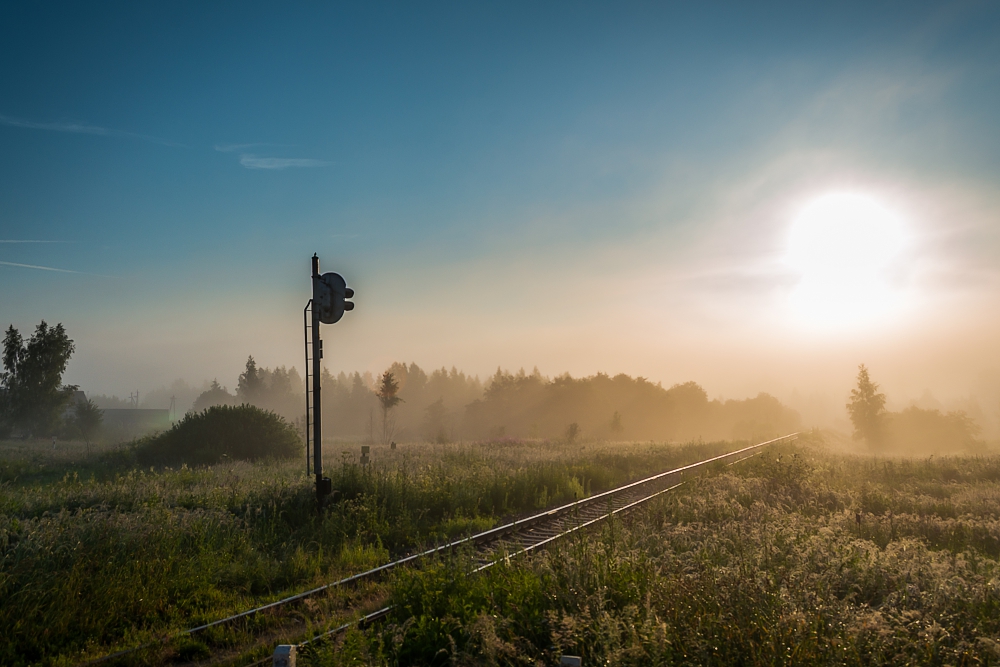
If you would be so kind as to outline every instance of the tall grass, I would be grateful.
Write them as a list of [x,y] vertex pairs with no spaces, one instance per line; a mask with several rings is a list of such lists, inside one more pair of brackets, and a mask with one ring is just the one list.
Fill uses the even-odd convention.
[[1000,658],[1000,568],[996,540],[1000,535],[1000,458],[880,460],[831,455],[792,446],[696,481],[624,520],[607,524],[600,534],[570,539],[544,554],[498,566],[477,577],[454,576],[469,562],[458,556],[422,570],[398,573],[393,589],[394,616],[385,627],[353,632],[340,648],[317,648],[306,657],[313,665],[492,665],[557,664],[559,654],[582,655],[586,665],[756,665],[995,664]]
[[8,443],[0,446],[0,628],[4,628],[0,664],[66,664],[212,619],[373,565],[421,545],[493,525],[498,520],[608,488],[628,480],[727,450],[734,445],[723,443],[678,446],[645,444],[583,445],[530,442],[501,442],[466,445],[404,445],[398,450],[373,448],[373,465],[359,466],[355,449],[329,446],[327,471],[343,498],[320,515],[315,511],[313,487],[298,463],[271,461],[255,463],[238,462],[199,468],[141,468],[128,448],[90,457]]

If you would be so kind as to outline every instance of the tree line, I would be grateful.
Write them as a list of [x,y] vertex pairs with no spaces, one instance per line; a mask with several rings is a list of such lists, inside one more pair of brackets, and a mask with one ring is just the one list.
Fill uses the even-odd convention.
[[[578,379],[566,374],[549,379],[538,371],[513,373],[499,368],[485,383],[454,368],[442,368],[427,372],[414,363],[395,363],[380,375],[323,371],[321,382],[325,436],[384,442],[403,440],[448,441],[513,438],[540,439],[648,439],[669,440],[762,438],[791,432],[801,427],[800,415],[766,393],[747,400],[709,400],[705,390],[693,381],[664,388],[661,384],[620,374],[613,377],[602,373]],[[216,382],[195,402],[195,410],[210,405],[248,403],[276,411],[290,420],[302,420],[304,401],[303,380],[295,370],[258,368],[251,355],[232,395]]]
[[[485,383],[452,367],[426,372],[414,363],[394,363],[377,378],[370,373],[322,372],[324,432],[327,436],[378,441],[427,439],[440,442],[501,438],[670,440],[713,439],[759,439],[800,429],[800,415],[766,393],[744,400],[709,400],[705,390],[693,381],[665,388],[642,377],[601,374],[576,379],[567,374],[548,379],[537,370],[513,373],[499,368]],[[62,384],[62,376],[76,347],[61,323],[51,327],[43,320],[27,340],[11,325],[4,336],[0,388],[0,438],[57,435],[91,440],[100,424],[101,412],[93,400],[73,400],[78,387]],[[886,410],[886,397],[862,364],[847,407],[856,439],[866,442],[873,451],[924,454],[938,451],[977,450],[983,448],[978,425],[963,411],[944,412],[911,407],[895,413]],[[195,400],[192,411],[198,413],[212,406],[249,404],[278,414],[304,432],[304,380],[294,367],[260,367],[250,355],[232,393],[215,379]]]
[[[321,373],[325,436],[379,441],[424,439],[442,442],[491,438],[540,438],[661,439],[674,440],[766,437],[799,428],[799,415],[766,393],[743,401],[709,400],[704,389],[692,382],[666,388],[640,377],[597,375],[576,379],[566,374],[549,379],[535,371],[513,373],[500,369],[485,382],[455,369],[440,368],[427,372],[414,363],[394,363],[377,378],[368,373]],[[102,415],[93,400],[70,402],[78,387],[61,385],[62,376],[75,347],[61,324],[51,327],[43,321],[27,341],[12,325],[4,337],[3,372],[0,376],[0,435],[45,436],[57,433],[66,437],[92,437]],[[259,366],[251,354],[233,392],[215,380],[195,400],[191,411],[198,413],[212,406],[249,404],[279,414],[304,433],[304,380],[295,368]]]
[[[746,400],[709,400],[705,390],[693,381],[665,388],[642,377],[600,374],[576,379],[567,374],[548,379],[537,370],[513,373],[499,368],[485,383],[454,368],[426,372],[414,363],[395,362],[379,376],[361,372],[332,374],[324,368],[322,378],[324,433],[330,437],[361,439],[374,442],[420,439],[438,441],[515,438],[568,439],[576,438],[685,440],[696,439],[759,439],[801,429],[799,414],[765,392]],[[854,430],[853,436],[875,452],[924,454],[956,450],[975,451],[982,448],[979,426],[963,411],[946,412],[910,407],[895,413],[886,409],[886,398],[862,364],[847,408]],[[216,382],[195,401],[195,411],[211,406],[247,403],[274,411],[303,428],[304,399],[303,380],[295,368],[259,368],[251,355],[233,394]]]
[[568,373],[551,379],[542,376],[536,368],[530,375],[522,370],[515,374],[498,368],[487,384],[482,397],[468,405],[463,416],[463,431],[472,437],[589,438],[642,440],[753,439],[788,433],[802,427],[799,414],[766,393],[744,400],[709,400],[706,391],[693,381],[665,388],[642,377],[634,378],[624,374],[612,376],[602,373],[582,378],[573,378]]

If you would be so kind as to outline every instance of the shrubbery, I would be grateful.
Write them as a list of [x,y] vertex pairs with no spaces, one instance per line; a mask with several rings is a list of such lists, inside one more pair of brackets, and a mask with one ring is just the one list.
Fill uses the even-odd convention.
[[887,443],[890,450],[909,455],[929,455],[937,452],[956,453],[981,453],[985,447],[985,443],[977,437],[981,431],[974,421],[961,411],[944,413],[937,410],[930,410],[911,407],[897,413],[887,413],[886,417]]
[[213,464],[223,460],[256,460],[268,458],[288,458],[296,456],[302,451],[301,440],[295,429],[275,413],[246,404],[238,406],[216,405],[198,413],[190,413],[166,432],[140,440],[136,450],[137,459],[144,465],[172,465],[185,463],[191,465]]

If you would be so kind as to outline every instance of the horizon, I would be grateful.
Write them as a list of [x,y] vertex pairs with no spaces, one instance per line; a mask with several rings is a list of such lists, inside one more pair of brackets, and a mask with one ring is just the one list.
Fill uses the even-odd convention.
[[[177,402],[178,414],[188,411],[195,398],[216,382],[235,397],[239,380],[237,372],[232,378],[232,382],[218,377],[192,382],[182,378],[154,387],[134,388],[125,393],[89,391],[84,387],[78,387],[90,398],[115,399],[123,403],[127,402],[125,397],[136,391],[139,396],[139,407],[166,409],[176,393],[182,393]],[[804,428],[832,429],[846,435],[852,429],[845,405],[849,395],[849,389],[842,400],[834,396],[819,394],[804,395],[795,391],[788,397],[775,396],[785,405],[796,411],[803,420]],[[913,407],[944,412],[963,411],[980,425],[986,438],[996,438],[1000,431],[974,396],[952,398],[936,396],[930,389],[925,389],[918,397],[901,397],[887,394],[886,407],[890,412],[897,412]],[[587,375],[574,376],[568,372],[552,374],[542,373],[538,367],[513,369],[499,367],[482,377],[452,365],[435,368],[425,367],[414,361],[406,362],[396,361],[388,367],[377,371],[363,370],[341,370],[332,376],[351,378],[356,374],[363,378],[365,387],[374,392],[377,385],[377,378],[396,364],[407,366],[415,365],[427,374],[440,370],[464,375],[487,390],[496,373],[539,375],[546,384],[564,376],[574,380],[589,380],[601,375],[613,378],[620,374],[600,371]],[[665,385],[662,381],[638,375],[633,376],[623,373],[626,377],[644,380],[666,391],[687,383],[693,383],[706,390],[709,401],[720,403],[749,400],[763,395],[772,396],[769,392],[761,391],[746,395],[711,394],[696,378]],[[254,358],[258,369],[275,370],[280,368],[298,375],[304,382],[304,375],[298,366],[269,366]]]

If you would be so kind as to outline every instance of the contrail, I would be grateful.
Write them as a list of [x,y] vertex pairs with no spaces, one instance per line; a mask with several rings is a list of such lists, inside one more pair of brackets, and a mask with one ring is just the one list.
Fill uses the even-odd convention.
[[70,270],[44,266],[18,263],[4,261],[0,261],[0,265],[49,271],[73,274],[95,276],[108,278],[112,278],[113,276]]
[[8,116],[0,114],[0,124],[16,127],[31,129],[102,136],[132,138],[173,147],[186,147],[185,145],[169,140],[153,136],[80,123],[70,122],[36,122]]
[[47,244],[66,243],[72,243],[68,241],[42,240],[22,240],[0,239],[0,243],[8,243],[12,244],[29,243]]

